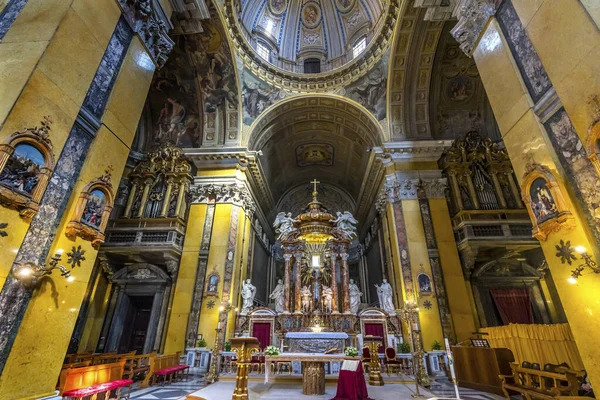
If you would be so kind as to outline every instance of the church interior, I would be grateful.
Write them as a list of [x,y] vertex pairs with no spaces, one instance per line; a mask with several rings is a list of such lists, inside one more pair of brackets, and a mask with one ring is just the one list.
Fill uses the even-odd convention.
[[600,4],[597,0],[0,0],[0,399],[180,399],[199,400],[294,399],[377,400],[423,398],[460,398],[472,400],[593,398],[600,373],[600,206]]

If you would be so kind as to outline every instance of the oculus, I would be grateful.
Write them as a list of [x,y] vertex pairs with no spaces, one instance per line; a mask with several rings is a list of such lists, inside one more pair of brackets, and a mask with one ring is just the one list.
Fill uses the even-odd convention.
[[86,185],[77,202],[73,216],[66,229],[66,236],[72,239],[78,236],[91,242],[94,248],[98,248],[105,240],[104,231],[113,207],[114,194],[111,182],[111,177],[112,167],[108,167],[105,174]]
[[15,133],[8,137],[5,143],[0,144],[0,203],[20,211],[20,215],[26,218],[31,218],[37,213],[42,196],[46,188],[54,167],[54,158],[52,144],[49,137],[52,121],[47,115],[41,123],[41,127],[28,128],[23,131]]
[[567,207],[560,187],[555,177],[548,168],[539,164],[529,163],[526,167],[526,172],[524,176],[521,188],[522,197],[528,211],[531,220],[533,224],[532,236],[539,240],[543,241],[547,239],[548,235],[553,232],[557,232],[564,226],[570,229],[574,227],[574,219]]

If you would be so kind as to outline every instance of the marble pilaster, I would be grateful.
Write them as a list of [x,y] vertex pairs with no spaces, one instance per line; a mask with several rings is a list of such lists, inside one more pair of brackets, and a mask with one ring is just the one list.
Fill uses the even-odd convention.
[[290,305],[291,273],[291,264],[292,254],[284,254],[285,265],[284,268],[284,286],[285,290],[284,299],[284,309],[283,314],[290,314]]
[[331,271],[331,287],[333,295],[332,300],[332,314],[339,314],[338,299],[339,293],[337,283],[337,260],[338,254],[334,253],[330,253]]
[[[229,236],[226,255],[223,282],[222,296],[221,300],[224,302],[231,301],[231,296],[233,272],[235,258],[235,252],[237,241],[237,237],[240,207],[233,205],[231,211]],[[219,343],[225,343],[225,339],[227,331],[228,314],[223,312],[219,316],[219,321],[221,324],[221,330],[219,334],[220,335],[218,339]]]
[[294,254],[295,274],[295,286],[294,290],[295,302],[295,307],[294,314],[302,314],[301,290],[302,285],[301,272],[301,260],[302,254]]
[[349,267],[348,263],[349,255],[345,253],[340,254],[342,262],[341,272],[342,274],[342,282],[343,304],[343,314],[351,314],[350,306],[349,285]]
[[192,302],[186,332],[186,340],[195,342],[198,332],[198,326],[199,322],[206,276],[206,271],[208,263],[208,255],[210,247],[215,210],[216,206],[213,204],[208,204],[206,212],[206,216],[203,230],[197,267],[196,277],[194,287],[194,291],[192,295]]

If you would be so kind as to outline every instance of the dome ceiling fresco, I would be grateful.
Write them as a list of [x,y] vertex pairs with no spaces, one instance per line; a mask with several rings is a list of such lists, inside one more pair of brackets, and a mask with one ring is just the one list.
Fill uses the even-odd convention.
[[245,36],[255,49],[260,42],[271,50],[270,62],[278,67],[295,72],[303,72],[303,61],[309,58],[321,59],[321,71],[328,71],[344,65],[353,58],[352,49],[354,44],[365,36],[367,45],[378,31],[386,5],[379,0],[241,0],[239,20],[245,31]]

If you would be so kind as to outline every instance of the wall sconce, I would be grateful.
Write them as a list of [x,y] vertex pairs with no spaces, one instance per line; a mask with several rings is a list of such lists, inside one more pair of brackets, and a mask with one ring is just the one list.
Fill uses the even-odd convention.
[[32,287],[36,285],[41,277],[50,275],[54,269],[59,269],[61,276],[66,278],[68,282],[74,281],[74,278],[66,267],[58,264],[61,259],[61,253],[58,253],[50,259],[52,260],[48,264],[38,265],[31,263],[26,263],[20,264],[13,270],[13,275],[25,285]]
[[577,266],[572,272],[571,277],[567,280],[574,285],[577,281],[577,280],[582,274],[585,268],[589,268],[595,273],[600,273],[600,269],[595,261],[593,261],[591,256],[586,251],[585,247],[581,246],[576,246],[575,251],[580,254],[581,260],[583,260],[583,263]]
[[[231,300],[226,301],[228,302],[222,302],[220,308],[219,306],[219,311],[222,312],[229,313],[233,308],[232,303],[231,305]],[[239,310],[236,306],[235,310],[236,314]]]

